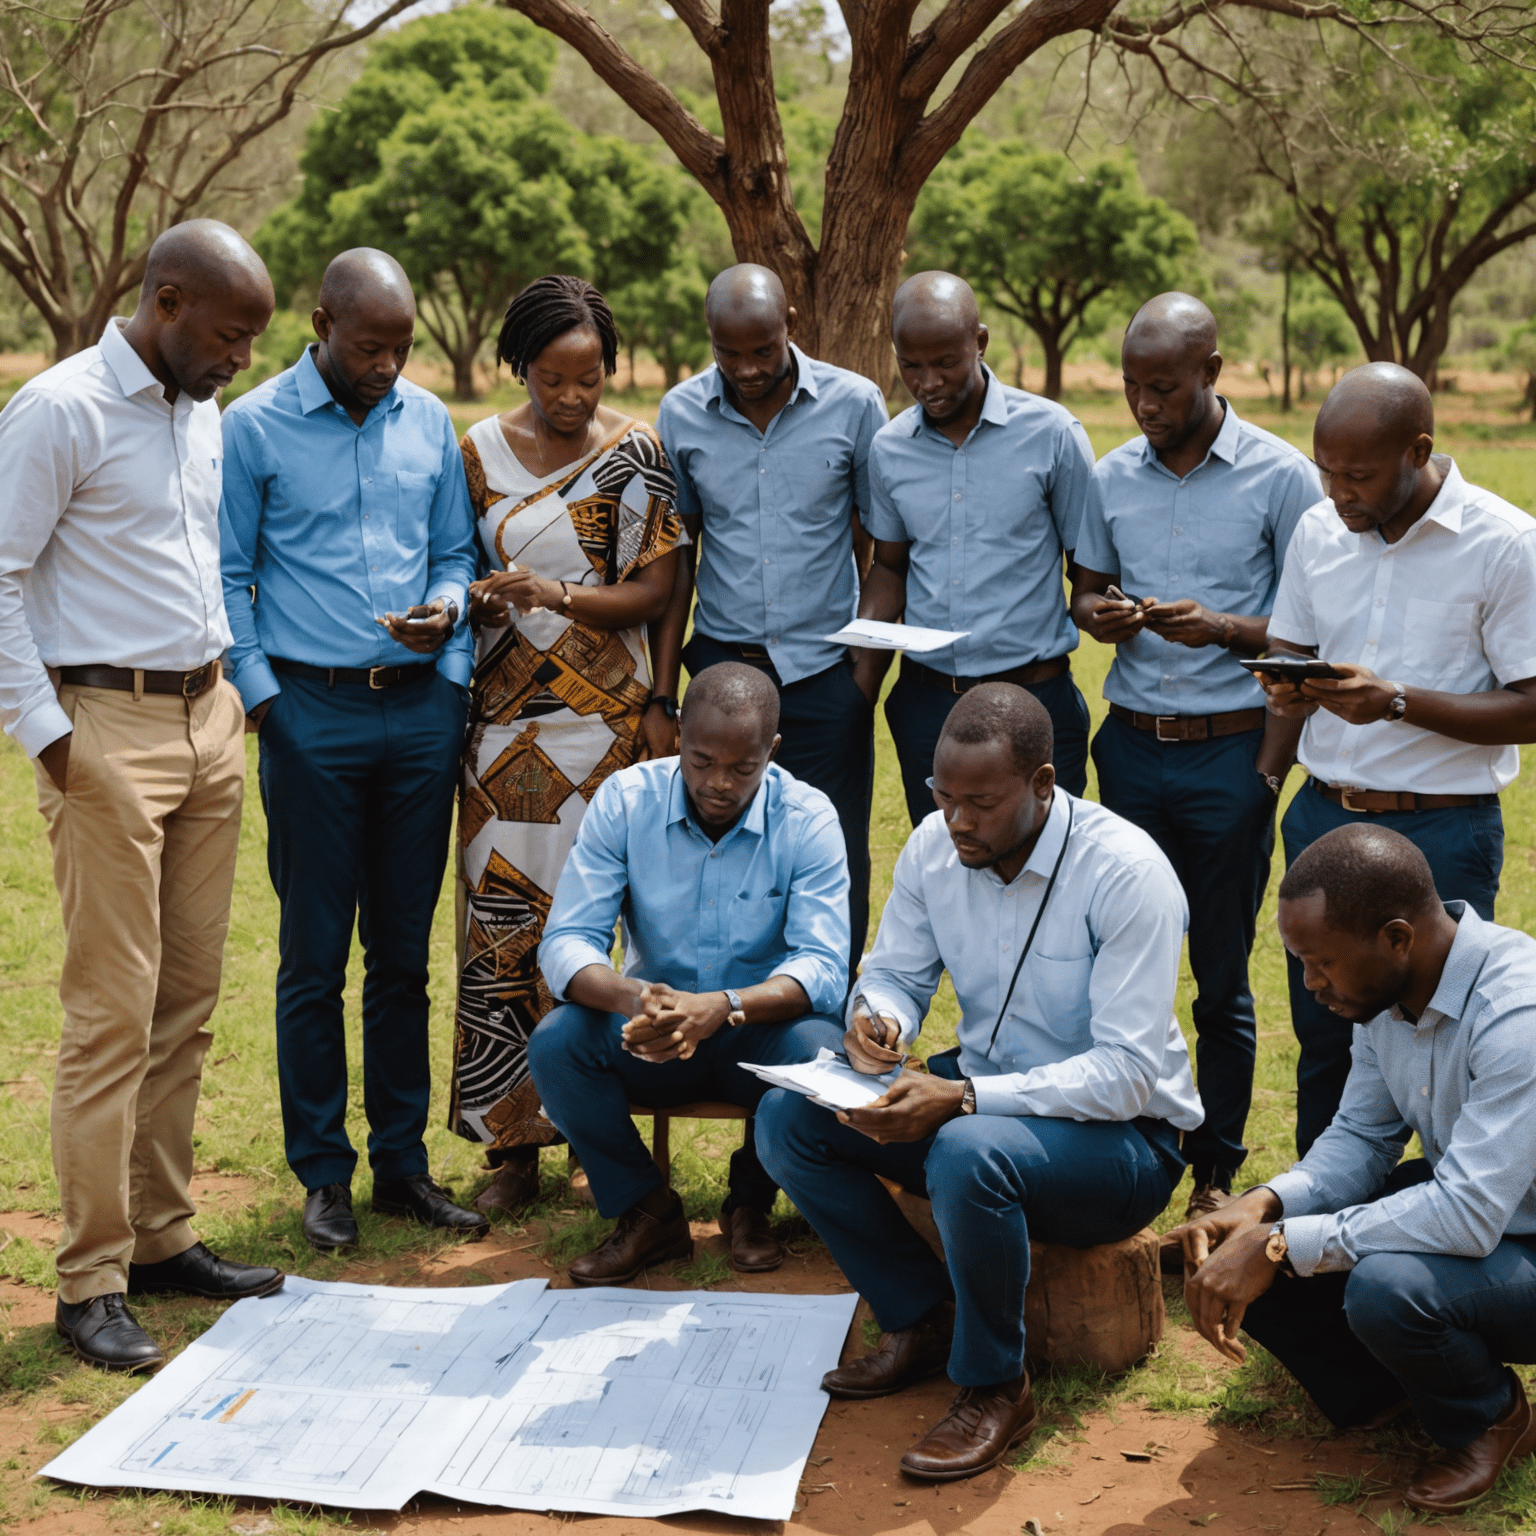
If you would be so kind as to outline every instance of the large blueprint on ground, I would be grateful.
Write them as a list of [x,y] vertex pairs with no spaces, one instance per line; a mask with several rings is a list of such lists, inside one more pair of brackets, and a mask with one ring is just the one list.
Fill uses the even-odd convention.
[[87,1486],[151,1488],[393,1510],[423,1491],[495,1506],[653,1516],[703,1509],[763,1519],[786,1519],[827,1400],[818,1387],[822,1373],[836,1365],[856,1297],[625,1290],[549,1291],[541,1279],[459,1290],[390,1288],[289,1279],[280,1294],[239,1302],[157,1376],[42,1470],[46,1475]]

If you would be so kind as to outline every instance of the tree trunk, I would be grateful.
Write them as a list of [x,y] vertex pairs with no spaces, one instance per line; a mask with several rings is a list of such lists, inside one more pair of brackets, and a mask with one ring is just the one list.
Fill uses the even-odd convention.
[[471,401],[477,398],[478,393],[474,376],[474,362],[479,349],[480,337],[475,337],[452,351],[449,356],[453,374],[453,392],[456,399],[463,401]]
[[1012,348],[1014,363],[1014,387],[1023,391],[1024,387],[1025,363],[1025,349],[1023,343],[1013,343]]
[[1292,409],[1289,316],[1291,300],[1291,271],[1288,264],[1283,270],[1283,294],[1280,327],[1281,359],[1283,380],[1281,410],[1287,413]]
[[1056,335],[1039,333],[1044,355],[1044,382],[1042,392],[1044,397],[1054,401],[1061,398],[1064,354]]

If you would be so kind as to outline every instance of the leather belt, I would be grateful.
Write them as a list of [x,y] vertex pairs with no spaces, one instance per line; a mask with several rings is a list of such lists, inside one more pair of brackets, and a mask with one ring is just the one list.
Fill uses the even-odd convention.
[[162,695],[178,695],[189,699],[198,697],[220,679],[221,661],[215,659],[189,671],[155,671],[105,665],[66,666],[60,669],[61,684]]
[[1024,686],[1045,682],[1070,672],[1070,659],[1064,656],[1022,666],[983,676],[953,676],[940,672],[917,661],[908,652],[902,658],[902,675],[911,677],[916,684],[962,694],[981,684],[1001,682]]
[[724,641],[707,636],[702,636],[712,644],[737,654],[744,663],[763,669],[773,670],[774,666],[771,656],[766,647],[758,644]]
[[269,662],[274,671],[324,682],[333,689],[337,683],[364,684],[374,690],[384,690],[404,684],[423,680],[436,669],[436,662],[360,668],[326,668],[273,657]]
[[1313,777],[1308,780],[1313,789],[1325,798],[1349,811],[1358,813],[1413,812],[1445,808],[1493,805],[1499,804],[1498,794],[1424,794],[1412,792],[1393,792],[1366,790],[1351,786],[1327,784]]
[[1159,741],[1203,741],[1263,728],[1267,711],[1262,707],[1201,716],[1162,716],[1136,712],[1111,702],[1108,707],[1110,714],[1131,724],[1135,729],[1154,733]]

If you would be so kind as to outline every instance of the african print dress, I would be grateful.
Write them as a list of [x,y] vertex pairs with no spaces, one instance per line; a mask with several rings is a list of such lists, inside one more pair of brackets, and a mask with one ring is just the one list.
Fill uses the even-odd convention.
[[[502,1147],[542,1145],[559,1138],[542,1114],[526,1060],[526,1039],[554,1003],[537,965],[537,950],[556,884],[588,804],[606,776],[641,759],[646,749],[639,719],[651,692],[644,626],[618,632],[591,628],[544,609],[522,616],[512,609],[510,624],[480,630],[459,803],[462,923],[450,1127],[467,1139]],[[673,506],[676,485],[655,432],[640,422],[596,452],[539,480],[513,454],[497,417],[473,426],[460,442],[480,536],[493,568],[529,567],[546,579],[590,586],[613,584],[688,541]]]

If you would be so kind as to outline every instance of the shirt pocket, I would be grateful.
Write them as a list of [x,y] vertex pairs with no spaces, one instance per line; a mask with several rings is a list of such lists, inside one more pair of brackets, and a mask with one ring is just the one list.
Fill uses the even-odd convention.
[[[739,891],[729,904],[729,940],[732,957],[739,962],[768,964],[778,959],[784,951],[784,924],[787,911],[786,883],[778,882],[768,886],[754,881],[749,887]],[[760,979],[766,980],[766,971]]]
[[1426,688],[1450,688],[1460,680],[1467,663],[1477,619],[1477,605],[1473,603],[1452,603],[1415,598],[1406,603],[1401,652],[1405,683]]
[[437,488],[437,476],[417,471],[401,470],[396,472],[397,498],[394,526],[395,542],[402,557],[407,560],[425,558],[429,548],[432,504]]
[[1090,1044],[1090,1023],[1089,986],[1094,959],[1090,953],[1074,958],[1056,958],[1034,953],[1025,962],[1033,1000],[1033,1022],[1051,1038],[1080,1050]]

